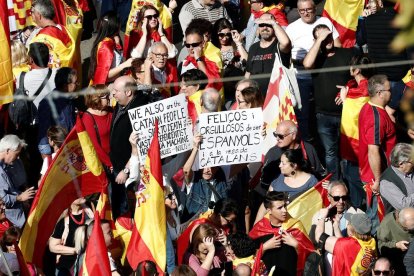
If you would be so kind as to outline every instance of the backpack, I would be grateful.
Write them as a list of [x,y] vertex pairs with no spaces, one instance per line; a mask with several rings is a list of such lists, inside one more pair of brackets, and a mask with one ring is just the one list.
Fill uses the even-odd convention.
[[[16,129],[20,129],[34,124],[37,116],[37,109],[33,102],[33,101],[27,99],[28,95],[28,91],[24,88],[24,79],[26,72],[22,72],[20,76],[19,83],[19,87],[14,94],[15,100],[10,104],[8,109],[9,113],[9,117],[16,127]],[[50,68],[46,77],[36,92],[35,91],[34,97],[38,96],[43,89],[47,83],[52,73]]]

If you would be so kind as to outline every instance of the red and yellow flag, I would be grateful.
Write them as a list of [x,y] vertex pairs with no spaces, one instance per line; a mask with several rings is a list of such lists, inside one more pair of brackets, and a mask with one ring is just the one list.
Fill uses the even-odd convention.
[[135,270],[140,262],[146,260],[151,260],[157,265],[157,269],[160,273],[164,272],[166,265],[166,215],[164,201],[163,180],[160,153],[160,147],[158,137],[158,121],[156,121],[153,139],[149,148],[144,171],[143,182],[136,193],[136,205],[134,217],[135,225],[127,251],[127,257],[131,267]]
[[[290,120],[297,124],[296,117],[293,106],[291,96],[289,89],[289,80],[282,68],[280,61],[276,57],[271,76],[263,108],[263,119],[267,129],[266,128],[267,133],[273,133],[280,121]],[[276,144],[276,138],[272,135],[266,135],[263,145],[263,150],[262,154],[266,154],[268,150]]]
[[366,102],[367,103],[369,100],[368,87],[368,81],[365,79],[363,79],[358,86],[355,80],[349,81],[347,85],[349,89],[347,96],[343,104],[340,131],[340,153],[342,158],[353,162],[358,163],[359,141],[359,137],[358,120],[360,111]]
[[43,267],[43,257],[47,242],[54,229],[55,224],[62,213],[77,198],[99,192],[107,185],[107,178],[88,134],[85,130],[81,120],[78,116],[75,126],[69,134],[46,173],[43,179],[40,187],[34,199],[30,213],[24,228],[20,241],[21,250],[26,261],[31,262],[40,267]]
[[7,12],[7,0],[2,0],[0,3],[0,72],[2,72],[0,75],[0,106],[4,104],[12,102],[13,98],[13,78],[11,56],[10,47],[10,43],[9,20]]
[[10,32],[15,32],[13,31],[21,30],[28,26],[34,25],[31,15],[30,10],[32,6],[32,0],[2,0],[7,6],[3,11],[8,14],[10,27]]
[[18,242],[14,242],[15,252],[18,262],[20,270],[20,275],[23,276],[31,276],[30,272],[29,271],[28,266],[17,243]]
[[152,5],[158,10],[164,31],[169,41],[172,42],[173,40],[172,33],[173,35],[172,26],[172,15],[166,6],[159,0],[132,0],[132,3],[130,12],[126,27],[124,42],[124,57],[129,59],[132,49],[135,47],[139,40],[139,38],[130,36],[138,36],[141,26],[138,25],[140,19],[138,18],[141,8],[145,5]]
[[328,192],[322,185],[331,178],[332,174],[330,174],[319,182],[313,187],[308,190],[296,198],[289,204],[287,208],[290,215],[295,218],[300,220],[303,224],[306,230],[306,233],[309,233],[312,223],[312,218],[314,214],[318,212],[322,208],[329,206]]
[[84,256],[81,275],[86,275],[84,276],[93,275],[98,275],[102,276],[111,275],[111,269],[110,267],[108,253],[103,234],[101,226],[101,222],[100,215],[95,211],[94,219],[94,223],[91,235],[88,241]]
[[356,31],[358,23],[358,18],[361,14],[363,10],[365,1],[363,0],[327,0],[325,4],[323,12],[323,16],[329,18],[338,32],[342,47],[346,48],[350,48],[354,46],[356,41]]

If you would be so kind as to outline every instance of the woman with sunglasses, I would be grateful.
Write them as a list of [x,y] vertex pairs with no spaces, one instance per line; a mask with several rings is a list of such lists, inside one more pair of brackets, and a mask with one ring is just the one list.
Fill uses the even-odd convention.
[[220,49],[222,57],[223,63],[223,69],[226,69],[230,64],[237,68],[244,70],[244,65],[246,62],[248,54],[243,46],[242,41],[242,36],[236,31],[238,30],[233,30],[231,23],[227,19],[223,18],[215,22],[213,29],[212,42],[216,47]]
[[90,137],[99,158],[103,165],[107,168],[111,170],[112,166],[109,155],[110,148],[109,143],[110,129],[113,113],[110,104],[110,92],[106,85],[95,85],[88,87],[86,96],[85,97],[85,105],[87,106],[87,110],[83,114],[81,119],[89,136]]
[[[151,5],[144,5],[141,9],[138,15],[139,25],[139,29],[131,32],[129,44],[134,47],[131,53],[131,57],[136,58],[143,58],[147,57],[149,49],[153,43],[161,41],[165,44],[168,50],[168,58],[171,59],[177,55],[178,51],[174,45],[168,39],[165,34],[160,17],[159,11],[155,7]],[[129,56],[129,52],[127,48],[127,53]]]

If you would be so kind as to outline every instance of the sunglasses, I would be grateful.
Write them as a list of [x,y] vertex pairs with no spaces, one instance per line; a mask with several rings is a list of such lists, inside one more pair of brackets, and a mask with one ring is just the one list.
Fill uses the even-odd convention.
[[284,134],[279,134],[275,131],[276,132],[273,132],[274,137],[279,138],[277,139],[282,140],[289,135],[293,133],[294,132],[291,132],[287,134],[283,135]]
[[264,23],[260,23],[258,26],[262,28],[266,27],[271,28],[273,28],[272,25]]
[[159,16],[156,14],[152,15],[143,16],[148,20],[157,19],[158,19]]
[[174,196],[174,193],[172,193],[168,194],[165,198],[166,199],[172,200]]
[[335,196],[329,195],[335,202],[339,202],[341,198],[343,201],[347,201],[349,198],[349,196],[348,195],[340,196]]
[[380,271],[382,270],[375,270],[373,271],[374,275],[390,275],[390,271],[388,270]]
[[314,10],[314,8],[308,8],[304,9],[300,9],[298,10],[300,14],[304,14],[305,12],[308,13],[312,13]]
[[195,48],[200,46],[202,42],[197,42],[195,43],[186,43],[184,44],[186,48]]
[[226,32],[228,33],[218,33],[218,37],[221,38],[222,38],[226,37],[231,38],[231,32]]
[[7,246],[13,246],[15,241],[6,241],[3,243]]

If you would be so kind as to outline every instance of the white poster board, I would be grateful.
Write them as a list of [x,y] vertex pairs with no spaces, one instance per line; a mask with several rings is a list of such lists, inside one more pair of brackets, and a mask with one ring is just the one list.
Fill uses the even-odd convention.
[[256,162],[261,162],[261,143],[263,139],[261,132],[263,121],[263,117],[261,108],[248,109],[200,114],[198,131],[203,137],[200,147],[199,158],[199,162],[200,168],[217,166],[231,164],[247,163]]
[[141,164],[145,163],[145,159],[153,136],[155,121],[158,120],[159,126],[159,138],[161,154],[161,158],[163,158],[183,152],[192,149],[192,143],[193,139],[192,126],[189,119],[187,106],[187,102],[184,93],[170,98],[132,109],[128,111],[133,132],[139,134],[138,148],[141,159]]

